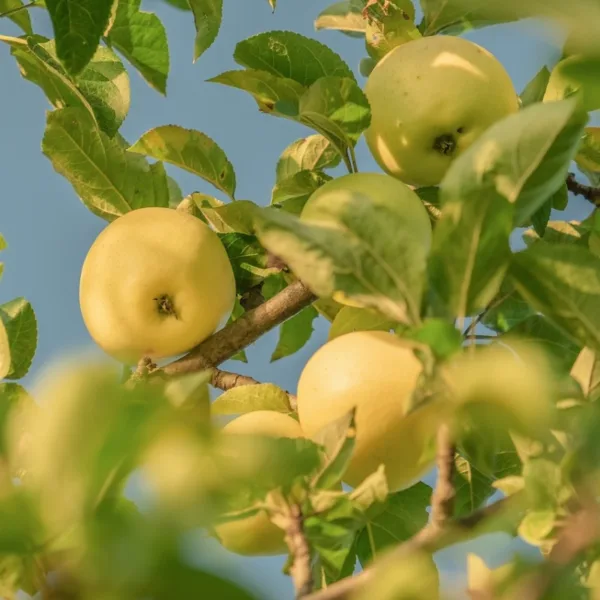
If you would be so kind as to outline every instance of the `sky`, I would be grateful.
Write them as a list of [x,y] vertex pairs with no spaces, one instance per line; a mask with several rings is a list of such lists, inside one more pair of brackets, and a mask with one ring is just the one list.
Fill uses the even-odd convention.
[[[6,269],[0,287],[0,304],[22,295],[34,305],[39,325],[39,345],[33,367],[24,382],[28,386],[53,358],[88,352],[97,353],[84,326],[79,310],[78,288],[81,265],[92,242],[106,224],[83,205],[68,182],[56,173],[40,149],[48,103],[39,88],[21,78],[7,47],[0,47],[0,230],[9,247],[1,256]],[[121,132],[132,144],[146,131],[159,125],[174,124],[203,131],[222,147],[235,167],[237,178],[237,198],[268,205],[275,178],[275,162],[287,144],[312,132],[300,125],[260,113],[251,97],[241,91],[207,82],[208,78],[237,67],[232,57],[236,42],[266,30],[292,30],[319,40],[335,49],[355,72],[361,86],[365,80],[357,73],[360,60],[365,54],[362,41],[334,32],[314,32],[313,21],[317,14],[330,3],[326,0],[279,0],[277,11],[273,15],[266,0],[225,0],[223,25],[217,41],[194,65],[192,61],[194,30],[191,14],[177,10],[160,0],[144,0],[141,8],[158,13],[166,27],[170,45],[171,67],[166,98],[154,91],[130,68],[132,105]],[[488,49],[503,63],[519,92],[544,64],[551,66],[560,54],[560,36],[540,24],[529,22],[496,26],[468,33],[464,36]],[[222,552],[209,542],[209,552],[197,535],[189,535],[185,548],[200,563],[222,568],[233,564],[236,576],[260,589],[264,598],[293,599],[291,583],[281,572],[283,558],[240,558]],[[224,366],[293,391],[304,363],[326,339],[326,325],[319,321],[310,343],[297,354],[272,365],[268,361],[277,341],[275,332],[265,336],[250,349],[250,364],[232,363]],[[436,557],[446,579],[464,571],[466,549],[478,552],[492,565],[501,563],[517,546],[508,544],[507,539],[495,537],[440,553]],[[187,195],[195,190],[219,196],[209,184],[176,168],[167,167]],[[582,198],[572,199],[568,211],[555,216],[561,219],[583,219],[591,209]],[[379,171],[362,139],[356,151],[360,171]],[[44,10],[31,10],[36,32],[51,37],[51,29]],[[0,21],[0,34],[21,35],[12,22]]]

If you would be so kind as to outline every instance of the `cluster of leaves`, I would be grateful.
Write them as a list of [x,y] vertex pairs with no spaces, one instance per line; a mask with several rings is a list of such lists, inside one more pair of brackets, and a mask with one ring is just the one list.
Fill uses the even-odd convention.
[[[287,31],[268,31],[238,43],[232,55],[241,68],[214,76],[210,81],[250,93],[261,112],[303,124],[314,131],[286,147],[277,162],[270,207],[237,198],[235,169],[220,146],[203,133],[173,125],[156,126],[132,145],[118,133],[130,107],[129,79],[121,55],[158,91],[165,94],[169,63],[166,33],[157,16],[139,10],[140,0],[45,0],[55,33],[53,41],[33,33],[26,10],[9,15],[24,32],[22,37],[2,36],[24,77],[41,88],[51,105],[41,149],[93,213],[109,221],[131,210],[149,206],[173,207],[197,215],[219,233],[234,268],[239,296],[232,320],[258,301],[270,298],[298,276],[320,299],[283,324],[273,360],[290,355],[308,342],[318,314],[331,321],[330,338],[355,330],[395,330],[419,342],[435,364],[460,351],[465,340],[457,325],[470,318],[487,327],[505,345],[517,337],[542,345],[554,360],[561,420],[552,440],[530,440],[504,431],[484,436],[476,413],[465,427],[456,461],[456,517],[471,513],[499,489],[508,494],[525,490],[529,507],[515,532],[548,553],[576,497],[576,482],[596,472],[600,339],[598,304],[600,293],[600,223],[596,211],[580,224],[550,219],[568,203],[565,180],[573,160],[594,186],[600,184],[600,129],[589,126],[575,99],[541,103],[551,72],[544,67],[521,94],[523,110],[497,124],[456,160],[439,187],[416,190],[430,211],[434,231],[432,247],[426,255],[399,214],[381,214],[366,200],[359,210],[335,209],[336,227],[304,223],[298,217],[310,194],[332,177],[327,172],[343,163],[349,172],[357,171],[355,145],[370,121],[370,107],[350,67],[324,43]],[[80,390],[70,410],[49,418],[40,431],[49,443],[38,457],[30,489],[6,481],[1,507],[0,545],[7,574],[7,596],[17,589],[33,590],[40,586],[40,557],[51,561],[70,549],[79,559],[59,585],[77,585],[100,597],[141,597],[150,588],[156,598],[198,594],[241,599],[251,596],[223,579],[190,567],[176,550],[177,534],[194,526],[210,527],[217,519],[240,518],[268,502],[266,493],[277,486],[302,507],[308,539],[315,553],[315,581],[326,584],[352,573],[357,557],[364,567],[381,549],[409,538],[426,523],[430,489],[424,483],[390,495],[380,471],[350,494],[337,490],[353,445],[351,417],[333,426],[321,443],[255,440],[224,448],[197,417],[208,400],[205,373],[162,387],[128,390],[110,383]],[[566,23],[593,29],[598,8],[582,0],[579,13],[555,0],[525,3],[464,0],[420,0],[424,19],[416,25],[414,6],[405,0],[376,3],[365,0],[342,0],[320,13],[316,29],[334,29],[365,40],[364,74],[393,47],[424,35],[456,34],[468,28],[549,13]],[[28,303],[20,298],[0,307],[0,376],[16,380],[26,374],[35,350],[36,320]],[[223,394],[211,407],[215,415],[265,409],[293,413],[287,394],[274,385],[243,386]],[[222,0],[168,0],[170,4],[192,11],[197,31],[193,57],[198,58],[216,39],[222,16]],[[33,402],[15,383],[2,383],[3,463],[14,465],[8,434]],[[148,515],[124,498],[122,488],[137,467],[151,480],[155,494]],[[221,198],[195,192],[185,195],[165,170],[164,162],[189,171],[212,185]],[[596,86],[593,55],[577,76],[582,87]],[[513,253],[509,241],[523,227],[527,249]],[[3,12],[23,5],[20,0],[3,1]],[[124,571],[123,550],[137,561]],[[61,510],[68,488],[71,504]]]

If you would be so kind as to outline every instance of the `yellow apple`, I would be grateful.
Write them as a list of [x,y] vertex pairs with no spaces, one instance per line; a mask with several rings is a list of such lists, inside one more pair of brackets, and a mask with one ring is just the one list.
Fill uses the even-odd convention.
[[509,76],[500,62],[487,50],[465,39],[446,35],[422,38],[400,45],[387,54],[372,71],[365,86],[365,92],[371,106],[372,120],[365,134],[368,146],[373,156],[383,170],[406,183],[418,186],[438,185],[452,161],[469,147],[490,125],[519,110],[518,97]]
[[236,292],[234,275],[225,250],[217,235],[199,219],[179,211],[167,208],[149,207],[129,212],[109,224],[96,239],[85,258],[80,278],[80,305],[83,318],[90,335],[105,352],[121,361],[133,363],[142,357],[155,359],[176,355],[189,350],[211,335],[229,315],[233,307]]
[[408,487],[421,478],[432,466],[434,440],[440,420],[440,411],[435,402],[430,402],[407,415],[406,411],[422,367],[409,344],[390,333],[379,331],[360,331],[346,334],[333,339],[320,348],[308,361],[299,379],[297,399],[300,424],[307,437],[313,437],[324,427],[356,407],[356,444],[344,481],[355,487],[384,464],[390,490],[394,491]]
[[[232,552],[243,555],[272,555],[283,554],[287,552],[283,530],[272,523],[266,511],[262,510],[249,517],[221,524],[214,529],[222,545]],[[228,423],[223,429],[224,433],[231,434],[261,435],[276,437],[298,438],[304,435],[298,422],[288,415],[272,411],[254,411],[242,415]]]

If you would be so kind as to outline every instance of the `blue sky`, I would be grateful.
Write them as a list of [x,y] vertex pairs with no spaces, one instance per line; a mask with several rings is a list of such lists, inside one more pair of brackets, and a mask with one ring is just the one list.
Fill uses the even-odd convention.
[[[33,303],[39,322],[39,345],[35,362],[26,384],[55,356],[86,351],[93,347],[81,318],[78,303],[79,272],[88,248],[106,223],[86,210],[67,181],[55,173],[40,149],[48,103],[38,88],[22,79],[7,47],[0,47],[0,169],[2,180],[0,203],[0,230],[10,245],[2,256],[6,271],[0,286],[0,303],[22,295]],[[237,172],[237,197],[267,205],[275,177],[274,165],[280,153],[290,142],[309,133],[304,127],[259,113],[253,100],[243,92],[206,82],[207,78],[236,67],[232,57],[236,42],[268,29],[292,30],[320,40],[335,49],[358,74],[358,62],[365,55],[362,42],[333,32],[314,32],[313,18],[330,3],[325,0],[281,0],[274,15],[265,0],[225,0],[223,27],[217,41],[195,65],[192,61],[194,30],[191,15],[173,8],[158,0],[144,0],[142,8],[157,12],[167,28],[171,54],[171,68],[166,99],[154,91],[131,69],[132,107],[121,131],[132,144],[143,132],[158,125],[175,124],[204,131],[226,151]],[[550,65],[559,57],[558,37],[538,24],[522,23],[487,28],[464,36],[491,50],[505,66],[519,92],[544,63]],[[271,332],[251,348],[249,365],[234,364],[228,366],[263,380],[272,381],[293,391],[300,371],[310,355],[325,341],[326,329],[320,322],[310,343],[296,355],[272,365],[268,361],[277,339]],[[272,598],[293,598],[290,581],[280,573],[283,558],[241,559],[230,556],[239,577],[264,585]],[[496,538],[469,545],[495,563],[508,555],[506,540]],[[189,174],[169,168],[186,194],[196,190],[214,194],[213,188]],[[462,548],[441,553],[439,564],[446,571],[464,570],[464,552]],[[582,219],[591,210],[583,199],[572,199],[570,208],[557,219]],[[356,153],[361,171],[379,171],[362,140]],[[52,36],[46,14],[40,10],[31,11],[37,33]],[[21,35],[9,21],[0,22],[0,33]],[[209,559],[214,562],[224,560],[212,545]],[[198,539],[190,539],[189,550],[198,548]],[[208,560],[207,553],[199,549],[200,560]]]

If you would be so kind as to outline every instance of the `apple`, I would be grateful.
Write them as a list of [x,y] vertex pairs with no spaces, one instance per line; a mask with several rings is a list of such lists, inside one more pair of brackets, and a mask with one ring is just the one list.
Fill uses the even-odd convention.
[[201,220],[189,214],[166,208],[150,207],[131,211],[111,222],[99,235],[92,245],[83,264],[80,282],[80,306],[84,322],[91,336],[104,351],[118,360],[131,364],[143,357],[157,359],[186,352],[211,335],[229,316],[234,304],[236,292],[234,275],[226,252],[217,235]]
[[500,62],[488,51],[474,43],[458,37],[440,35],[411,41],[394,48],[374,68],[366,83],[365,92],[371,106],[372,120],[365,134],[368,146],[374,158],[383,170],[406,183],[417,186],[431,186],[439,184],[452,161],[469,147],[488,127],[519,109],[518,97],[509,76]]
[[[273,523],[264,509],[252,516],[218,525],[215,529],[216,534],[223,546],[232,552],[243,555],[269,555],[286,554],[287,548],[284,538],[284,531]],[[244,414],[229,422],[223,429],[224,433],[229,434],[264,435],[265,436],[295,438],[303,437],[303,432],[298,422],[288,415],[274,411],[260,410]]]
[[306,436],[312,438],[324,427],[356,407],[356,444],[343,481],[355,487],[383,463],[390,490],[395,491],[409,487],[429,471],[433,463],[435,438],[442,414],[434,400],[406,414],[412,394],[423,367],[413,352],[412,346],[389,332],[379,331],[359,331],[342,335],[326,343],[309,359],[300,376],[297,393],[297,401],[300,424]]

